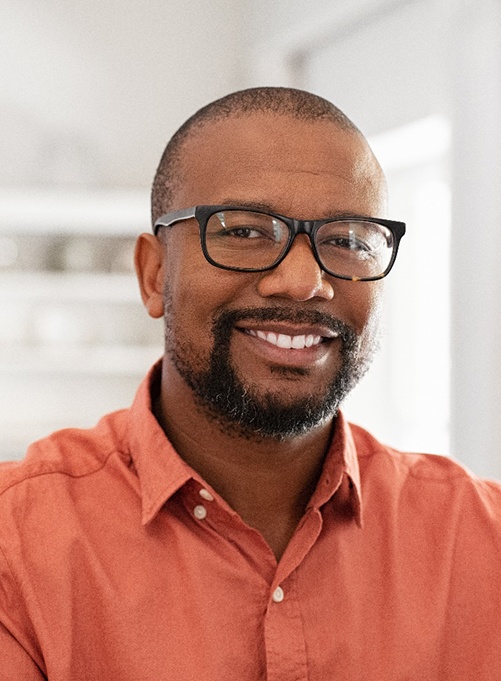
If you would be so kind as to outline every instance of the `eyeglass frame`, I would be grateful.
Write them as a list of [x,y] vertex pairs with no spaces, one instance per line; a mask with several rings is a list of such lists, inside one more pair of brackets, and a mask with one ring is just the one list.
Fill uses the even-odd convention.
[[[271,270],[278,266],[287,256],[297,235],[305,233],[308,237],[314,257],[321,270],[330,276],[349,281],[375,281],[386,277],[391,270],[395,262],[400,242],[406,231],[406,223],[398,221],[355,215],[348,215],[312,220],[302,220],[288,217],[272,212],[243,205],[199,205],[167,213],[159,217],[154,224],[154,234],[157,235],[160,228],[169,228],[180,222],[195,218],[198,224],[202,251],[205,258],[210,264],[221,269],[240,272],[262,272]],[[211,216],[217,212],[231,211],[246,211],[266,215],[279,220],[286,224],[289,230],[289,236],[283,252],[274,263],[266,267],[252,268],[243,268],[223,265],[213,260],[208,251],[206,243],[206,234],[208,222]],[[391,259],[383,273],[372,277],[353,277],[333,273],[326,268],[319,256],[315,241],[316,232],[325,224],[335,222],[370,222],[384,226],[393,234],[393,246]]]

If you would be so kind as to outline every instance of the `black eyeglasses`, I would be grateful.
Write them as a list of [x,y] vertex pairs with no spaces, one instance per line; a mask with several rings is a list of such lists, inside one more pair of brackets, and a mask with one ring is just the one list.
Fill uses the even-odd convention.
[[400,240],[405,233],[405,223],[383,219],[357,216],[338,217],[316,220],[299,220],[272,213],[245,207],[224,205],[214,206],[201,205],[163,215],[155,222],[154,234],[161,228],[171,227],[180,222],[196,218],[199,226],[202,251],[208,262],[219,268],[244,272],[259,272],[274,268],[286,257],[296,236],[304,233],[309,237],[313,254],[320,267],[328,274],[338,278],[355,281],[370,281],[380,279],[387,275],[395,262]]

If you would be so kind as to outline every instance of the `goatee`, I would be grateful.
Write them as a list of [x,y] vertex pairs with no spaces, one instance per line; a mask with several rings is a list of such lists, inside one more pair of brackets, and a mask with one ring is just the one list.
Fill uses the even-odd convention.
[[[172,326],[173,315],[170,306],[166,304],[166,351],[181,376],[190,387],[200,408],[226,432],[230,431],[250,439],[272,438],[282,440],[305,433],[333,418],[345,398],[368,369],[378,343],[373,339],[368,343],[364,343],[349,326],[333,316],[313,310],[300,310],[292,308],[252,308],[223,311],[213,322],[213,347],[209,361],[204,363],[180,341]],[[274,321],[325,327],[337,333],[340,344],[341,367],[323,393],[312,394],[289,403],[279,391],[258,392],[252,384],[244,384],[231,364],[231,340],[237,322],[248,321],[255,323]],[[277,367],[275,371],[298,380],[307,370],[299,368]]]

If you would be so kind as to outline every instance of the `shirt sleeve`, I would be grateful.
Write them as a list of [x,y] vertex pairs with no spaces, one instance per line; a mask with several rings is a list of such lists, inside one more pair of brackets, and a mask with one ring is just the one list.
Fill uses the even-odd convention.
[[47,678],[41,670],[35,659],[38,646],[35,645],[35,635],[27,614],[26,609],[4,555],[0,546],[0,681],[47,681]]

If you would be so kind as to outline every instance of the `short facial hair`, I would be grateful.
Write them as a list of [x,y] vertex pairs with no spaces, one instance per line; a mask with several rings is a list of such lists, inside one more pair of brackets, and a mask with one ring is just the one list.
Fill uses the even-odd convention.
[[[197,355],[192,347],[181,340],[176,333],[170,295],[166,290],[166,352],[180,375],[191,389],[198,405],[211,420],[216,421],[224,432],[231,432],[247,439],[261,439],[271,438],[282,441],[306,433],[334,417],[343,401],[365,373],[377,348],[377,341],[373,338],[364,343],[351,327],[335,317],[318,311],[285,307],[248,308],[221,311],[212,323],[213,344],[209,359],[204,361]],[[325,327],[336,333],[340,342],[341,366],[323,394],[311,394],[289,403],[282,398],[283,392],[269,390],[260,393],[252,384],[245,384],[238,375],[231,363],[231,341],[233,333],[242,333],[235,330],[235,325],[243,320],[257,323],[274,321]],[[289,367],[272,367],[271,370],[295,380],[308,373],[308,369]]]

